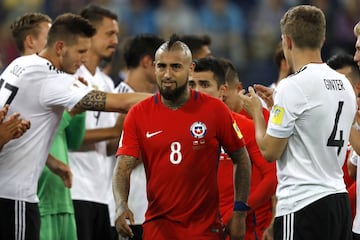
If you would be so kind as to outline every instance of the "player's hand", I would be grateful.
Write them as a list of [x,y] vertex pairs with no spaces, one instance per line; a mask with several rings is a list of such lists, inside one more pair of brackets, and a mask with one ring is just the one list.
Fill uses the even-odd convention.
[[56,159],[50,155],[49,154],[46,164],[50,170],[61,178],[63,182],[65,187],[70,188],[72,187],[72,173],[70,168],[69,165],[66,164]]
[[0,124],[2,123],[6,116],[8,112],[9,106],[7,103],[4,108],[0,109]]
[[5,144],[12,139],[14,139],[18,138],[24,134],[30,127],[30,122],[27,120],[21,119],[19,113],[15,113],[13,114],[8,118],[4,120],[5,116],[4,115],[2,115],[7,113],[7,112],[6,108],[5,111],[1,111],[1,115],[2,121],[0,121],[0,143],[1,147]]
[[127,220],[129,220],[131,225],[135,224],[134,223],[134,217],[132,212],[130,209],[126,208],[116,219],[115,223],[116,229],[119,234],[124,237],[131,237],[131,239],[134,235],[132,231],[127,222]]
[[17,132],[13,135],[13,139],[14,139],[21,137],[29,128],[30,130],[31,123],[30,125],[30,121],[22,119],[21,119],[20,123],[17,124]]
[[246,227],[245,222],[247,212],[234,211],[232,215],[232,217],[227,226],[227,230],[231,240],[242,240],[244,239]]
[[263,235],[262,240],[273,240],[273,226],[271,223],[271,225],[267,227],[264,231]]
[[260,84],[254,84],[254,89],[255,89],[258,96],[266,103],[268,110],[272,110],[271,109],[274,103],[273,98],[273,94],[274,90],[273,89]]
[[243,102],[243,106],[247,113],[251,115],[254,118],[255,115],[259,113],[263,114],[262,113],[262,105],[259,98],[252,87],[250,87],[248,88],[249,92],[248,94],[245,94],[245,90],[241,90],[239,93],[239,95],[241,99]]

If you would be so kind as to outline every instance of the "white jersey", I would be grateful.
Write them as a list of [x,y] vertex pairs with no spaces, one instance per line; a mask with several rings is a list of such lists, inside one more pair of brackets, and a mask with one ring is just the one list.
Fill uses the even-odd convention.
[[[136,225],[141,225],[145,220],[145,213],[148,205],[146,189],[146,178],[145,171],[143,163],[141,163],[133,169],[131,173],[130,180],[130,189],[128,199],[128,207],[132,210],[134,217],[134,221]],[[118,87],[119,89],[119,93],[135,92],[126,82],[121,82]]]
[[321,198],[331,194],[346,192],[342,168],[345,158],[350,131],[357,107],[354,91],[348,79],[343,75],[336,72],[325,64],[308,64],[295,74],[281,81],[275,91],[274,105],[271,112],[268,124],[267,134],[277,138],[288,138],[288,143],[283,153],[277,163],[277,173],[278,183],[276,195],[278,199],[276,215],[281,216],[298,211],[309,204]]
[[356,183],[356,193],[357,191],[356,198],[356,212],[355,217],[353,223],[352,231],[355,233],[360,234],[360,192],[360,182],[358,182],[358,179],[360,179],[360,167],[358,166],[360,163],[360,156],[354,151],[353,150],[351,156],[350,154],[350,159],[351,163],[357,167],[357,171],[356,174],[357,178]]
[[[108,204],[109,189],[111,189],[111,181],[113,170],[113,164],[111,159],[107,157],[106,145],[106,141],[102,141],[94,144],[90,144],[77,151],[71,151],[69,154],[69,161],[73,176],[73,184],[71,189],[72,199],[85,201],[96,202],[104,204]],[[85,66],[81,66],[76,73],[77,76],[80,76],[87,80],[89,85],[96,89],[107,92],[112,92],[114,88],[112,80],[97,67],[95,75],[92,75]],[[115,122],[114,113],[101,112],[95,111],[86,111],[86,129],[93,129],[110,127],[114,126]]]
[[10,108],[9,115],[15,112],[19,112],[23,118],[30,120],[31,124],[31,128],[21,137],[6,144],[0,154],[0,197],[10,199],[31,202],[38,202],[37,194],[37,183],[46,161],[50,146],[62,115],[65,108],[72,108],[92,89],[84,85],[73,76],[65,73],[57,69],[47,60],[34,54],[29,56],[20,57],[13,61],[4,71],[0,77],[0,107],[6,103],[10,103]]

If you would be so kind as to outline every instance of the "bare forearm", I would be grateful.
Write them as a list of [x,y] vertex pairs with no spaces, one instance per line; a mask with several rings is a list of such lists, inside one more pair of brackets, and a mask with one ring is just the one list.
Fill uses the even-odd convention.
[[230,156],[234,163],[234,201],[240,201],[247,202],[248,197],[249,193],[250,184],[251,170],[251,166],[249,157],[247,152],[245,148],[242,148],[237,151],[230,154]]
[[108,93],[96,90],[92,90],[77,103],[74,109],[89,110],[97,111],[116,112],[120,112],[124,113],[128,112],[131,107],[142,100],[152,95],[151,94],[145,93],[124,93],[118,94]]
[[106,107],[105,111],[116,112],[120,112],[124,113],[128,112],[131,107],[141,101],[150,96],[152,96],[152,94],[144,93],[122,93],[120,94],[108,94],[107,96]]
[[94,129],[90,129],[86,130],[83,141],[83,144],[91,144],[96,143],[101,141],[105,141],[117,138],[119,137],[120,133],[116,131],[117,130],[112,127],[108,128],[104,128]]
[[134,157],[122,155],[118,157],[116,165],[114,171],[112,183],[113,185],[113,192],[115,200],[117,211],[120,209],[124,209],[129,208],[127,204],[130,186],[130,176],[131,172],[135,165],[136,160]]
[[119,144],[120,136],[119,136],[116,138],[112,139],[107,142],[107,156],[114,156],[118,148]]
[[263,116],[262,112],[257,112],[253,117],[254,127],[255,125],[255,131],[256,141],[261,152],[262,152],[266,150],[266,146],[264,146],[263,139],[265,135],[266,131],[266,125],[265,120]]
[[48,154],[48,159],[47,157],[46,165],[49,169],[53,169],[56,165],[56,163],[57,159],[56,159],[50,154]]

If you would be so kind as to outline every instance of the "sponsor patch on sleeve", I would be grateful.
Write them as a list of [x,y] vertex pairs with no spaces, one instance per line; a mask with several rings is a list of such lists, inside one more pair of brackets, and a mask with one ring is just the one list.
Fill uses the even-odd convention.
[[243,137],[243,136],[238,126],[234,120],[233,125],[233,127],[235,131],[236,132],[239,139],[242,139]]
[[284,108],[281,107],[277,105],[275,105],[272,110],[272,115],[271,122],[277,125],[281,125],[281,124],[283,120],[284,112]]

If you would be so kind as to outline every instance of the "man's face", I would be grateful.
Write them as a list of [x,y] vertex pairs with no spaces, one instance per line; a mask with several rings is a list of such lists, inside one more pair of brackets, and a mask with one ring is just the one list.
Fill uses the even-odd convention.
[[357,40],[355,46],[355,51],[356,49],[354,56],[354,61],[357,62],[357,63],[360,68],[360,34],[358,37],[357,35]]
[[345,75],[352,83],[351,74],[350,76],[351,71],[351,67],[349,66],[345,66],[345,67],[337,69],[335,70],[338,72]]
[[74,74],[80,66],[86,62],[88,57],[88,52],[90,48],[91,44],[91,40],[90,38],[82,37],[78,37],[76,43],[69,45],[63,44],[60,55],[60,70],[70,74]]
[[155,58],[155,71],[156,79],[158,86],[160,92],[163,97],[168,100],[175,100],[186,90],[187,86],[189,75],[193,68],[193,64],[191,62],[191,58],[185,54],[183,50],[176,50],[172,51],[163,51],[157,54]]
[[360,92],[359,93],[360,87],[359,89],[360,85],[359,82],[360,80],[358,75],[354,74],[352,74],[352,68],[350,66],[346,66],[335,70],[338,72],[345,75],[349,80],[352,85],[355,92],[356,96],[358,96]]
[[243,88],[242,89],[242,84],[239,82],[233,85],[227,85],[227,88],[224,95],[223,99],[226,105],[233,111],[238,112],[242,110],[242,101],[239,97],[239,93]]
[[51,25],[49,22],[43,22],[39,24],[39,34],[36,36],[34,36],[32,37],[34,45],[34,53],[38,53],[45,48],[47,41],[49,29],[50,29]]
[[118,23],[117,21],[110,18],[105,17],[102,21],[98,26],[96,26],[97,31],[95,35],[93,36],[92,41],[92,45],[91,47],[93,52],[98,55],[101,59],[108,61],[110,61],[116,49],[118,44],[118,40],[119,30]]
[[190,75],[189,80],[189,86],[190,88],[210,95],[216,98],[220,98],[220,90],[218,86],[217,81],[215,80],[213,72],[209,71],[205,71],[203,72],[194,72]]

